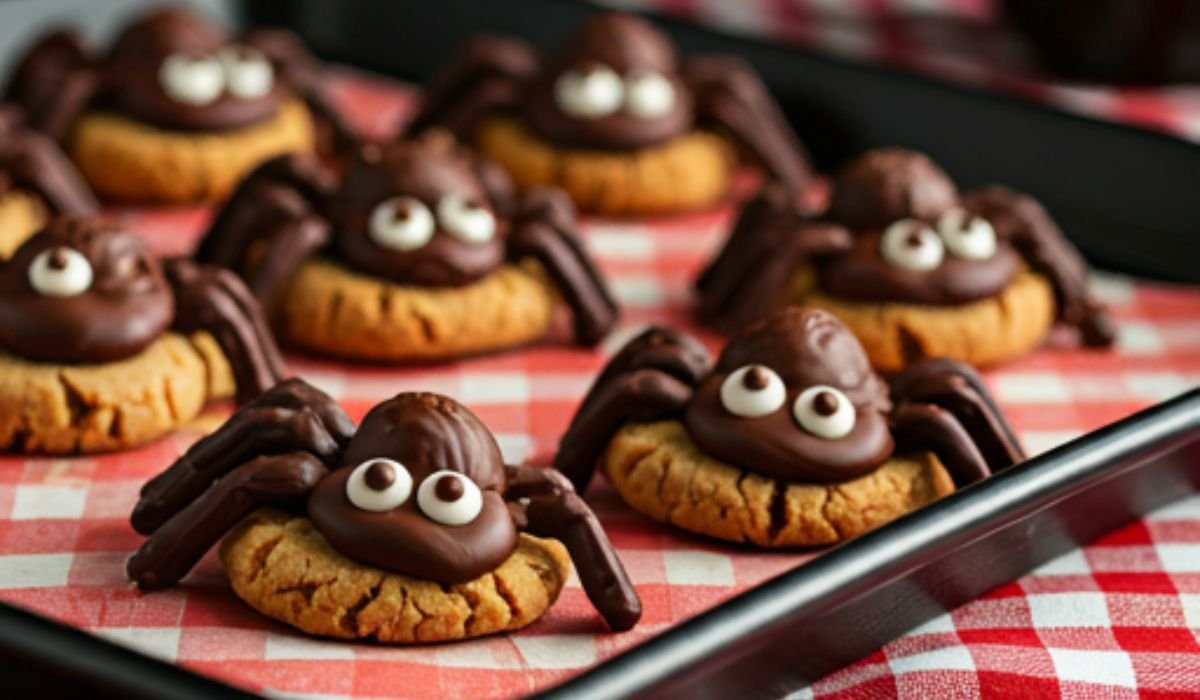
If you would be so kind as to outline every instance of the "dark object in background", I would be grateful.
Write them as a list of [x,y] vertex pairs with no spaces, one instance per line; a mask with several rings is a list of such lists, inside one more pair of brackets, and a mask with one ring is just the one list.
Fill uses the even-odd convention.
[[1124,83],[1200,82],[1200,3],[1195,0],[1092,0],[1086,3],[1075,0],[1004,0],[1003,7],[1008,16],[1033,44],[1049,70],[1068,78]]

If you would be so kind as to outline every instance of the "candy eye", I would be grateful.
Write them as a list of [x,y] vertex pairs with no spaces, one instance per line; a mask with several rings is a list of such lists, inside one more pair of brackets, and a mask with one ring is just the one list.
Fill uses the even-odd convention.
[[624,99],[624,84],[620,76],[610,68],[603,66],[597,66],[584,71],[570,71],[560,76],[555,85],[555,97],[560,108],[567,114],[578,117],[597,118],[606,116],[615,112],[619,109]]
[[855,425],[856,413],[853,405],[845,394],[833,387],[820,385],[807,388],[797,396],[793,406],[794,417],[802,428],[815,436],[827,439],[839,439],[851,432]]
[[885,260],[891,264],[908,270],[920,272],[935,269],[940,265],[944,257],[944,246],[941,239],[928,225],[914,219],[902,219],[891,224],[885,231],[881,240],[881,253]]
[[195,57],[183,54],[172,54],[162,62],[159,72],[159,82],[165,93],[173,100],[190,105],[204,105],[216,101],[225,87],[225,72],[219,60],[209,56]]
[[415,250],[425,245],[432,237],[435,227],[433,215],[425,204],[415,198],[404,196],[390,198],[377,205],[371,213],[369,224],[369,232],[372,239],[382,247],[403,252]]
[[943,213],[938,222],[938,231],[950,252],[959,257],[971,260],[985,260],[993,256],[997,247],[996,234],[991,224],[981,217],[969,215],[963,208],[952,208]]
[[720,394],[721,403],[727,410],[735,415],[748,418],[762,417],[779,409],[786,401],[786,388],[778,374],[765,366],[756,364],[742,367],[731,373],[721,385]]
[[675,91],[671,82],[661,74],[652,72],[640,74],[626,81],[626,106],[629,112],[640,118],[658,118],[670,112],[675,103]]
[[417,502],[421,511],[432,520],[447,526],[461,526],[472,522],[482,510],[482,494],[478,486],[464,475],[456,472],[442,470],[429,475],[418,487]]
[[494,236],[496,229],[496,222],[492,213],[485,207],[467,198],[457,195],[447,195],[438,202],[438,219],[449,232],[467,243],[482,244],[489,242]]
[[232,46],[222,49],[217,55],[223,67],[229,92],[238,98],[249,99],[262,97],[270,92],[274,84],[274,70],[272,65],[261,52],[251,48],[242,46]]
[[391,510],[401,505],[408,500],[412,490],[412,478],[408,470],[400,463],[389,459],[379,458],[366,461],[354,468],[346,483],[346,496],[354,506],[364,511],[381,512]]
[[93,268],[85,256],[71,248],[60,246],[43,251],[36,256],[29,267],[28,274],[30,284],[40,294],[57,297],[69,297],[85,292],[91,287],[93,279]]

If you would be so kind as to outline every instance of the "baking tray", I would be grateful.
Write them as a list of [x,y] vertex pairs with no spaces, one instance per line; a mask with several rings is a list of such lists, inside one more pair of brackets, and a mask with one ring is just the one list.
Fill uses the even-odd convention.
[[[778,698],[864,656],[912,628],[1156,508],[1200,490],[1200,388],[1079,438],[821,555],[540,694],[539,698]],[[0,687],[21,698],[58,697],[73,689],[95,698],[247,698],[253,695],[101,640],[85,633],[0,603]],[[56,679],[52,688],[42,684],[46,675]]]

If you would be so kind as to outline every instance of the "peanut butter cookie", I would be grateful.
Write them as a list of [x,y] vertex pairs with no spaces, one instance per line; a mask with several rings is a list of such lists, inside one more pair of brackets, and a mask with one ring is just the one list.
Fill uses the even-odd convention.
[[12,190],[0,197],[0,260],[7,259],[23,241],[32,235],[44,225],[46,218],[46,208],[38,197],[18,190]]

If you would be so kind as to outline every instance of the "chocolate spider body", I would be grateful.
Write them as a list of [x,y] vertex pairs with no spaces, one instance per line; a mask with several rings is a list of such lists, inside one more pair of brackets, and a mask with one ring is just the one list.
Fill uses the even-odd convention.
[[[599,273],[577,239],[573,206],[562,192],[545,188],[528,191],[516,201],[509,177],[492,163],[462,148],[445,132],[430,132],[415,140],[361,147],[340,182],[311,157],[291,155],[267,162],[244,180],[217,218],[195,254],[198,260],[247,272],[248,284],[270,310],[287,282],[305,260],[320,252],[333,257],[350,269],[394,284],[430,288],[459,287],[478,281],[506,262],[532,258],[540,262],[572,311],[577,341],[594,345],[613,327],[618,312]],[[247,264],[257,255],[257,266]]]
[[626,151],[659,145],[687,133],[698,124],[716,125],[734,137],[770,174],[796,192],[808,185],[811,175],[804,149],[752,68],[735,56],[717,55],[681,59],[669,38],[643,19],[624,13],[601,13],[589,19],[558,53],[543,60],[532,47],[516,39],[479,36],[469,42],[429,84],[423,106],[409,128],[414,134],[435,125],[448,128],[460,138],[468,139],[482,119],[501,111],[515,111],[526,125],[548,142],[558,146],[605,151]]
[[1050,281],[1060,322],[1078,328],[1087,346],[1111,345],[1115,334],[1105,309],[1089,295],[1087,267],[1042,207],[1031,198],[999,186],[984,187],[960,195],[952,180],[924,155],[898,149],[882,149],[866,153],[842,169],[834,181],[831,204],[824,218],[815,219],[797,210],[787,189],[772,184],[747,204],[724,247],[698,279],[699,315],[723,330],[734,331],[791,301],[787,293],[797,272],[811,264],[816,269],[818,289],[836,298],[860,302],[892,302],[947,307],[962,305],[999,295],[1025,267]]
[[170,329],[184,333],[207,330],[216,340],[233,367],[239,400],[247,401],[279,381],[284,366],[256,302],[238,279],[229,272],[179,259],[161,261],[152,255],[139,238],[99,220],[62,217],[21,245],[10,259],[0,265],[0,347],[31,362],[57,364],[94,364],[118,361],[137,355]]
[[723,462],[784,482],[839,483],[870,473],[897,453],[929,451],[937,456],[960,487],[1024,459],[1020,446],[978,375],[968,366],[948,360],[930,360],[901,374],[889,384],[873,371],[855,338],[834,316],[819,310],[794,307],[772,315],[734,335],[714,364],[698,341],[669,328],[652,328],[630,342],[613,358],[589,391],[561,442],[554,464],[583,493],[599,458],[618,429],[626,422],[648,422],[671,418],[680,419],[692,441],[703,452]]
[[320,66],[291,33],[281,30],[252,30],[234,37],[184,8],[157,9],[131,22],[104,55],[97,54],[74,30],[61,29],[48,34],[28,50],[12,75],[5,97],[25,107],[30,126],[62,143],[86,108],[110,110],[163,129],[186,131],[218,131],[246,126],[271,118],[283,102],[294,96],[302,98],[327,132],[336,140],[345,141],[351,133],[328,98]]
[[446,584],[461,583],[493,570],[515,550],[518,531],[562,539],[575,562],[586,593],[613,630],[632,628],[640,615],[640,601],[594,515],[560,474],[546,469],[506,466],[491,433],[471,412],[447,397],[425,393],[404,393],[374,407],[357,428],[330,397],[299,380],[290,380],[272,389],[233,416],[220,430],[200,441],[168,469],[145,485],[131,519],[135,530],[150,537],[128,562],[128,574],[145,591],[173,586],[225,532],[258,507],[275,506],[306,512],[312,523],[337,551],[352,559],[386,570]]

